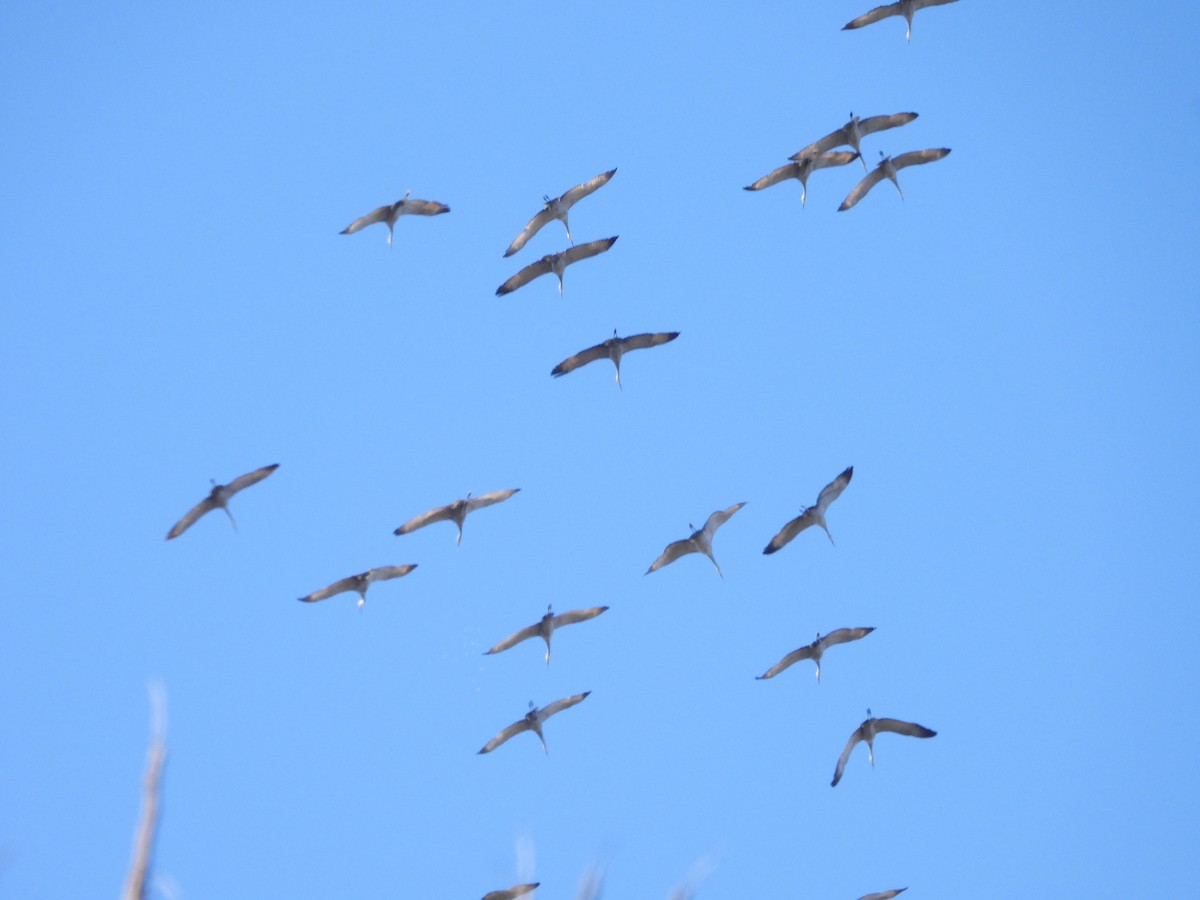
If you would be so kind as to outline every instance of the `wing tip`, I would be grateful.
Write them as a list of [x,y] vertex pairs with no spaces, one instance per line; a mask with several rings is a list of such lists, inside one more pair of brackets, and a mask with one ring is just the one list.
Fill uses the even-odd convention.
[[763,555],[770,555],[776,552],[780,548],[771,543],[762,550]]

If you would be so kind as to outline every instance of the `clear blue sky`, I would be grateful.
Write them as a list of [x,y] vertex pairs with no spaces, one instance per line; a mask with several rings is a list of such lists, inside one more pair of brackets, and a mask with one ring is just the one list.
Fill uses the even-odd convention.
[[[1186,895],[1195,885],[1198,590],[1198,171],[1189,159],[1200,141],[1195,5],[1172,2],[1116,12],[972,0],[918,13],[911,45],[898,18],[842,33],[872,2],[647,4],[10,4],[0,13],[1,333],[4,603],[0,605],[0,897],[113,897],[129,864],[148,734],[147,681],[161,678],[169,695],[169,753],[156,864],[159,897],[474,897],[531,877],[543,899],[570,898],[589,863],[608,865],[607,897],[665,897],[701,859],[715,863],[699,899],[846,897],[908,885],[910,898]],[[901,172],[905,201],[885,182],[847,213],[835,209],[863,172],[858,163],[812,176],[806,209],[794,182],[751,195],[741,189],[848,118],[913,110],[915,123],[866,139],[865,155],[949,146],[946,160]],[[510,260],[500,256],[542,200],[614,166],[614,180],[571,212],[575,241],[621,235],[610,253],[567,270],[565,298],[544,278],[500,299],[494,289],[521,266],[567,245],[554,222]],[[627,357],[620,392],[606,362],[552,380],[551,367],[613,331],[681,331],[675,343]],[[838,788],[828,786],[838,754],[867,709],[937,729],[932,741],[881,736],[873,772],[859,748]],[[558,634],[550,668],[532,643],[486,658],[488,646],[539,617],[546,607],[610,606],[606,615]],[[218,511],[169,544],[165,531],[217,481],[272,463],[280,470],[233,501],[239,532]],[[828,514],[837,547],[812,530],[768,558],[766,541],[847,464],[855,479]],[[468,519],[461,548],[449,523],[397,538],[391,531],[413,515],[466,494],[515,487],[522,493]],[[724,580],[698,555],[642,576],[667,543],[738,500],[748,503],[716,536]],[[876,633],[828,653],[820,686],[806,663],[762,683],[753,678],[819,631],[862,624]],[[477,748],[527,708],[587,689],[592,696],[547,724],[548,757],[528,734],[481,758]],[[343,238],[348,222],[405,192],[451,205],[450,215],[398,222],[392,251],[382,225]],[[374,586],[360,614],[351,594],[308,607],[295,598],[368,566],[419,563],[408,578]]]

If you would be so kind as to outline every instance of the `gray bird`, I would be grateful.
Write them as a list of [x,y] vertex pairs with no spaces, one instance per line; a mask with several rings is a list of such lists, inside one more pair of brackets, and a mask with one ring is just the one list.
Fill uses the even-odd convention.
[[527,895],[539,887],[540,883],[528,883],[526,884],[517,885],[507,889],[489,892],[481,900],[515,900],[515,898]]
[[813,659],[816,665],[816,678],[820,683],[821,671],[820,664],[823,654],[828,647],[839,644],[861,639],[874,631],[875,627],[857,627],[853,628],[839,628],[822,637],[819,632],[813,642],[790,653],[756,680],[770,679],[797,662],[806,659]]
[[842,30],[853,30],[879,21],[885,18],[900,15],[904,17],[907,23],[906,42],[911,40],[912,19],[916,11],[928,7],[948,4],[957,0],[900,0],[897,2],[880,6],[846,24]]
[[571,207],[580,200],[607,183],[616,172],[615,168],[572,188],[557,198],[551,199],[548,195],[544,196],[545,208],[536,214],[526,225],[522,231],[512,242],[503,256],[507,257],[516,253],[544,226],[554,219],[562,220],[569,241],[573,244],[569,228],[568,213]]
[[393,246],[393,229],[396,222],[400,217],[407,214],[431,216],[450,212],[450,207],[439,202],[416,199],[411,200],[407,199],[412,192],[408,190],[403,198],[392,204],[384,205],[357,219],[344,229],[340,234],[352,234],[368,226],[381,222],[386,223],[388,228],[388,245]]
[[544,256],[539,260],[526,266],[511,277],[496,290],[496,295],[501,296],[512,292],[540,276],[553,272],[558,277],[558,289],[561,297],[563,290],[563,274],[566,267],[578,261],[595,256],[608,250],[619,237],[615,236],[606,239],[598,240],[571,247],[564,251]]
[[533,731],[541,742],[544,750],[548,755],[548,749],[542,731],[542,725],[550,717],[583,701],[591,693],[588,691],[555,701],[542,708],[536,708],[531,701],[529,705],[530,709],[522,719],[505,728],[489,741],[478,753],[483,754],[489,753],[516,735],[525,731]]
[[416,563],[406,565],[377,567],[358,574],[347,577],[299,599],[300,601],[309,603],[321,601],[337,594],[352,591],[360,595],[357,605],[360,610],[365,603],[365,595],[371,584],[377,581],[389,580],[406,575],[416,568]]
[[813,171],[822,168],[845,165],[860,155],[856,152],[842,151],[829,151],[801,157],[772,171],[744,189],[748,191],[758,191],[777,184],[788,179],[798,179],[802,186],[802,207],[805,203],[807,180]]
[[484,653],[484,655],[493,655],[504,651],[526,640],[540,636],[546,644],[546,653],[545,658],[548,666],[550,660],[551,638],[555,630],[561,627],[591,619],[608,610],[609,606],[602,606],[575,610],[555,615],[552,609],[552,605],[548,605],[546,614],[536,623],[518,631],[500,642]]
[[559,377],[596,360],[607,358],[613,361],[616,368],[616,382],[621,388],[620,373],[621,358],[624,354],[633,350],[655,347],[674,340],[679,336],[679,332],[658,333],[644,333],[622,338],[617,336],[617,332],[614,328],[613,337],[580,352],[558,364],[551,372],[552,376]]
[[872,893],[859,898],[859,900],[891,900],[908,888],[901,888]]
[[644,574],[648,574],[661,568],[690,553],[703,553],[712,561],[718,572],[719,576],[723,577],[721,570],[712,553],[712,541],[716,531],[723,524],[735,513],[744,506],[746,502],[740,502],[724,510],[712,513],[702,528],[693,531],[689,538],[673,542],[667,546],[661,555]]
[[894,158],[881,154],[881,159],[875,168],[870,172],[852,189],[838,209],[840,211],[848,210],[856,204],[878,183],[886,177],[895,185],[903,201],[904,195],[897,178],[898,170],[910,166],[929,163],[942,159],[952,151],[947,148],[931,148],[902,154]]
[[815,505],[804,508],[801,515],[790,521],[775,535],[763,551],[764,554],[771,554],[779,550],[804,530],[813,525],[819,525],[826,533],[832,544],[833,540],[826,524],[825,514],[830,504],[839,497],[851,480],[853,473],[853,465],[844,470],[837,478],[822,489]]
[[471,511],[498,503],[508,499],[520,490],[519,488],[490,492],[473,498],[469,493],[465,499],[457,500],[448,505],[430,510],[413,518],[394,530],[394,534],[399,535],[407,534],[432,523],[445,520],[453,521],[458,529],[456,544],[461,544],[462,531],[466,516]]
[[868,708],[868,718],[851,735],[837,763],[831,785],[836,786],[842,777],[846,763],[856,745],[864,739],[867,743],[870,762],[873,768],[873,740],[879,732],[890,732],[920,738],[929,738],[936,736],[937,732],[917,724],[889,718],[875,718]]
[[238,477],[226,485],[220,485],[213,480],[210,495],[195,506],[171,528],[165,539],[170,540],[179,536],[201,517],[214,509],[224,509],[236,531],[236,522],[228,508],[228,500],[242,490],[264,479],[275,471],[280,465],[273,464],[258,469]]
[[904,125],[916,119],[919,114],[912,112],[873,116],[861,119],[851,111],[849,120],[845,125],[799,151],[790,157],[794,162],[813,157],[840,146],[851,146],[859,157],[865,171],[867,166],[861,155],[861,139],[870,134]]

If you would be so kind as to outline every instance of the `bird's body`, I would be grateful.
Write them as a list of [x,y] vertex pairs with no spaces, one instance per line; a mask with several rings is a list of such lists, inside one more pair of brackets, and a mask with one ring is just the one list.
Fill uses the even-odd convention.
[[936,736],[937,732],[917,724],[889,718],[874,718],[868,708],[868,718],[851,735],[837,763],[831,785],[836,787],[842,776],[847,762],[855,746],[861,741],[867,741],[870,762],[873,768],[873,740],[878,733],[889,732],[920,738],[928,738]]
[[845,165],[860,155],[856,152],[842,151],[830,151],[802,157],[776,169],[743,189],[749,191],[758,191],[777,184],[788,179],[798,179],[802,186],[802,207],[806,201],[807,180],[813,171],[822,168]]
[[872,893],[859,898],[859,900],[891,900],[908,888],[901,888]]
[[540,636],[546,644],[546,653],[545,658],[548,666],[550,660],[551,640],[552,635],[557,628],[591,619],[605,612],[610,607],[602,606],[575,610],[555,615],[551,606],[547,606],[547,611],[537,623],[520,630],[493,646],[483,655],[493,655],[504,651],[526,640]]
[[514,900],[519,897],[524,896],[530,893],[538,887],[541,883],[529,883],[525,884],[517,885],[507,889],[489,892],[481,900]]
[[394,534],[399,535],[407,534],[432,523],[445,520],[454,521],[458,530],[456,544],[461,544],[462,531],[466,516],[471,511],[498,503],[508,499],[521,489],[517,488],[491,492],[474,497],[468,494],[467,498],[455,501],[448,505],[430,510],[413,518],[394,530]]
[[903,193],[898,181],[898,170],[910,166],[924,164],[940,160],[951,152],[949,148],[932,148],[904,153],[894,158],[881,155],[881,159],[876,168],[869,172],[851,191],[839,207],[839,211],[848,210],[856,204],[878,183],[886,177],[895,185],[903,201]]
[[352,591],[360,595],[357,605],[360,610],[365,603],[365,595],[371,584],[377,581],[388,580],[404,576],[416,568],[416,563],[407,565],[376,567],[361,573],[344,578],[326,587],[298,599],[302,602],[317,602],[341,593]]
[[616,172],[615,168],[572,188],[557,198],[544,197],[545,207],[530,220],[519,235],[514,239],[504,254],[505,258],[516,253],[545,225],[554,219],[558,219],[563,223],[569,241],[573,244],[569,228],[568,215],[569,211],[574,204],[608,182]]
[[414,215],[431,216],[449,212],[451,208],[439,202],[416,199],[409,200],[410,191],[405,193],[404,197],[394,203],[382,206],[357,219],[344,229],[340,234],[352,234],[370,225],[382,222],[387,223],[389,247],[393,245],[393,231],[396,221],[402,216],[408,214]]
[[756,680],[770,679],[797,662],[806,659],[812,659],[816,665],[816,677],[819,683],[821,675],[820,663],[824,652],[830,646],[861,639],[874,631],[875,627],[858,627],[854,628],[839,628],[822,637],[819,632],[813,642],[788,654],[778,663]]
[[827,527],[825,516],[829,505],[839,497],[852,478],[853,466],[844,470],[835,480],[824,487],[820,493],[816,504],[805,508],[800,515],[786,524],[772,539],[763,551],[764,554],[771,554],[779,550],[805,529],[813,525],[819,525],[825,532],[833,544],[833,539]]
[[228,508],[228,501],[238,492],[266,478],[278,468],[278,464],[272,464],[243,475],[224,485],[217,484],[213,480],[213,486],[208,497],[203,500],[186,513],[169,531],[166,540],[170,540],[179,536],[201,517],[214,509],[224,509],[236,531],[236,522]]
[[616,370],[616,382],[620,388],[620,368],[622,356],[629,351],[658,346],[671,341],[679,336],[679,332],[657,333],[644,333],[620,338],[614,328],[613,337],[580,352],[558,364],[551,372],[552,376],[559,377],[596,360],[607,358],[614,363]]
[[553,273],[557,276],[559,293],[563,294],[563,274],[567,266],[581,260],[595,256],[608,250],[619,237],[615,236],[606,239],[602,239],[571,247],[564,251],[544,256],[539,260],[526,266],[511,277],[495,291],[497,296],[502,296],[518,289],[541,275]]
[[712,561],[719,574],[723,579],[720,567],[712,554],[712,540],[718,528],[743,506],[745,502],[739,502],[724,510],[712,513],[702,528],[693,531],[689,538],[673,542],[666,547],[662,554],[649,568],[645,574],[655,571],[689,553],[702,553]]
[[865,171],[867,165],[861,154],[860,140],[867,135],[904,125],[918,117],[918,113],[910,112],[860,118],[851,112],[849,121],[845,125],[799,151],[789,158],[794,161],[818,158],[822,154],[841,146],[851,146],[859,158]]
[[906,41],[910,41],[913,16],[919,10],[928,7],[948,4],[957,0],[898,0],[898,2],[879,6],[846,24],[842,30],[854,30],[892,16],[904,16],[907,25]]
[[548,718],[561,711],[582,702],[591,692],[587,691],[555,701],[542,708],[535,708],[531,701],[529,712],[521,719],[502,730],[486,744],[478,753],[483,754],[489,753],[516,735],[525,731],[533,731],[541,741],[544,751],[549,753],[542,731],[542,725]]

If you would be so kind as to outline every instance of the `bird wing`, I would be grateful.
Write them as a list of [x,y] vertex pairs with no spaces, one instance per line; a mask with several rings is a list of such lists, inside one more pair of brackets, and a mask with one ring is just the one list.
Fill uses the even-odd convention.
[[401,202],[400,214],[412,214],[430,216],[449,212],[451,208],[441,202],[418,199],[406,199]]
[[400,535],[406,534],[432,523],[453,518],[453,503],[445,506],[430,510],[411,519],[396,529],[393,534]]
[[853,628],[839,628],[825,635],[818,640],[822,648],[861,639],[876,629],[873,627],[857,627]]
[[843,774],[845,766],[855,746],[863,737],[863,728],[861,725],[851,735],[843,751],[838,760],[832,781],[830,786],[836,786]]
[[506,890],[492,891],[485,895],[481,900],[513,900],[517,897],[526,895],[538,887],[541,883],[532,883],[515,886]]
[[391,216],[394,204],[389,204],[380,207],[365,215],[355,220],[342,231],[341,234],[352,234],[370,225],[388,221]]
[[609,606],[599,606],[590,608],[574,610],[555,615],[553,620],[555,628],[588,620],[597,616],[608,610]]
[[919,115],[914,112],[908,112],[889,115],[872,116],[859,120],[859,129],[861,136],[901,126],[915,120]]
[[755,680],[763,680],[771,678],[783,671],[795,663],[802,660],[812,658],[814,654],[812,644],[800,648],[788,654],[761,676]]
[[877,7],[846,24],[842,30],[848,30],[860,28],[879,21],[890,16],[902,14],[900,2]]
[[758,191],[777,184],[783,181],[794,178],[798,179],[801,175],[801,162],[790,162],[774,170],[743,189],[749,191]]
[[415,564],[409,564],[405,565],[377,567],[370,570],[372,580],[377,581],[387,580],[401,577],[408,574],[418,566]]
[[498,503],[508,499],[521,489],[508,489],[498,491],[490,492],[469,498],[466,502],[467,512],[471,511]]
[[859,898],[859,900],[891,900],[908,888],[901,888],[880,892],[872,893]]
[[541,715],[540,718],[544,721],[557,713],[573,706],[583,701],[590,694],[590,690],[582,693],[557,700],[549,704],[540,711]]
[[944,5],[952,2],[956,2],[956,0],[918,0],[915,4],[915,8],[918,9],[940,5]]
[[544,226],[556,217],[547,206],[532,217],[518,236],[512,242],[504,254],[505,258],[517,252]]
[[349,576],[338,581],[324,588],[314,592],[304,597],[298,599],[302,602],[317,602],[346,591],[354,590],[359,576]]
[[180,535],[202,516],[217,506],[210,495],[195,506],[171,528],[166,538],[170,540]]
[[621,339],[623,353],[638,349],[643,349],[661,345],[668,342],[672,341],[679,336],[679,332],[669,332],[665,333],[646,333],[634,335]]
[[822,489],[817,500],[816,507],[823,513],[833,501],[839,497],[851,480],[853,472],[853,465],[838,475],[836,479]]
[[823,168],[846,165],[859,157],[860,154],[854,151],[828,151],[820,154],[812,158],[811,163],[812,170]]
[[570,189],[559,198],[559,204],[568,209],[580,200],[607,183],[616,172],[614,168]]
[[516,735],[531,728],[529,720],[522,718],[505,728],[489,741],[485,745],[478,753],[483,754],[489,753]]
[[710,516],[701,530],[707,533],[710,537],[715,534],[715,531],[720,527],[735,513],[745,505],[745,502],[739,502],[724,510],[714,512]]
[[536,278],[553,271],[553,267],[551,263],[552,256],[548,255],[524,267],[502,284],[496,291],[496,296],[501,296],[516,290]]
[[952,151],[947,148],[932,148],[907,152],[892,159],[892,165],[898,170],[910,166],[928,163],[942,159]]
[[559,377],[593,361],[609,358],[608,341],[590,347],[559,363],[551,372],[552,376]]
[[782,548],[804,530],[814,524],[814,518],[808,508],[801,515],[786,523],[783,527],[771,540],[764,550],[764,555],[772,554]]
[[800,161],[807,157],[814,157],[840,146],[849,145],[849,136],[846,126],[842,127],[832,132],[794,154],[789,158],[794,161]]
[[860,180],[847,196],[839,207],[839,211],[844,211],[849,209],[859,202],[871,189],[876,184],[885,177],[882,167],[876,167]]
[[700,551],[694,539],[689,537],[688,539],[679,540],[668,544],[661,555],[650,567],[645,574],[655,571],[673,562],[681,556]]
[[564,265],[569,265],[580,260],[594,256],[606,251],[614,244],[619,236],[614,236],[606,239],[597,240],[574,246],[563,252]]
[[496,644],[483,655],[490,655],[502,652],[524,641],[537,636],[540,634],[540,622],[520,630]]
[[226,487],[230,496],[264,479],[275,471],[279,466],[279,464],[273,464],[258,469],[238,477],[229,483]]
[[875,723],[876,732],[886,731],[921,738],[927,738],[936,736],[937,732],[917,724],[889,718],[878,718]]

